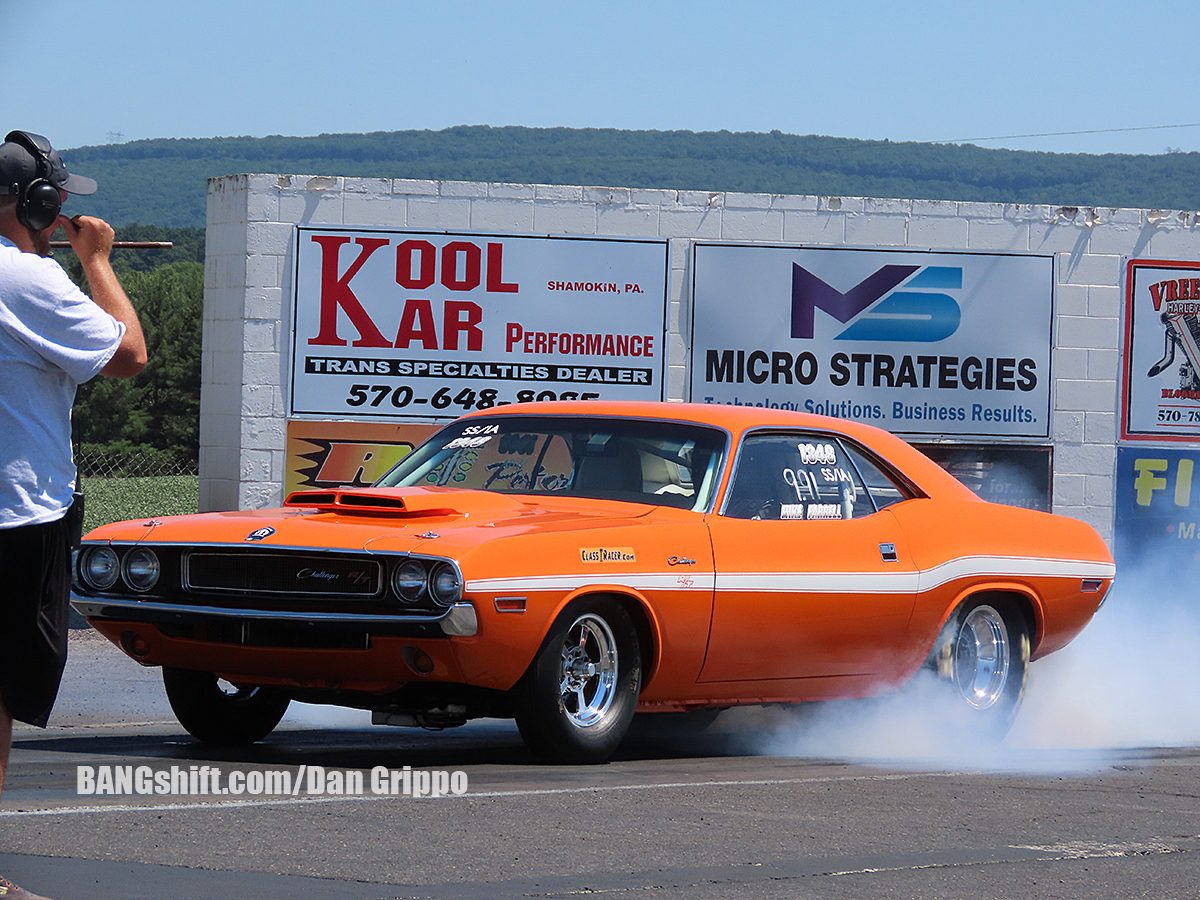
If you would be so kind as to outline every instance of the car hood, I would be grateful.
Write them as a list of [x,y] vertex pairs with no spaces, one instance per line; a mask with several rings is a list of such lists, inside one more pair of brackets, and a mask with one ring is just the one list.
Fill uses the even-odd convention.
[[194,546],[217,545],[363,550],[382,552],[445,552],[503,536],[551,529],[559,531],[612,526],[648,515],[658,507],[632,503],[553,495],[514,495],[448,488],[405,487],[348,489],[298,492],[289,496],[282,508],[208,513],[184,516],[152,517],[105,525],[87,534],[86,541],[150,541]]

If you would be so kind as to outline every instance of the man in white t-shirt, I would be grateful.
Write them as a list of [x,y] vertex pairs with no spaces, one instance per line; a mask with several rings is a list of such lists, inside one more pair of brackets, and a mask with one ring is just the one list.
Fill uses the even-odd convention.
[[[99,374],[123,378],[137,375],[146,365],[146,348],[138,318],[109,264],[114,229],[100,219],[84,216],[64,217],[59,210],[68,193],[89,194],[97,190],[94,180],[69,174],[59,155],[41,135],[11,131],[0,146],[0,569],[4,574],[0,600],[0,790],[8,762],[13,719],[44,727],[54,702],[66,657],[71,533],[69,512],[75,485],[70,416],[77,385]],[[82,264],[92,296],[84,295],[50,256],[50,235],[61,226]],[[38,897],[0,877],[0,899],[21,900]]]

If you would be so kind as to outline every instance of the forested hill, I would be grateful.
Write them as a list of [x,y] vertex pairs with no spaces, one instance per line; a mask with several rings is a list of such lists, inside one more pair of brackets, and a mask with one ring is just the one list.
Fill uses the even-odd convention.
[[118,225],[135,223],[168,227],[204,227],[207,180],[211,176],[253,173],[365,176],[901,198],[995,201],[1081,206],[1200,209],[1200,152],[1147,155],[1050,154],[964,146],[855,140],[779,133],[673,132],[588,129],[465,126],[436,131],[407,131],[301,137],[162,139],[72,149],[62,153],[71,170],[98,179],[101,191],[89,198],[72,198],[67,212],[97,214]]

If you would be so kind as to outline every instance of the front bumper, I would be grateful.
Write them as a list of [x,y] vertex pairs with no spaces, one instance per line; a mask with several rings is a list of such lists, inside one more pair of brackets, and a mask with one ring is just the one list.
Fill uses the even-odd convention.
[[72,593],[71,605],[79,613],[89,619],[181,626],[200,625],[294,625],[315,628],[364,630],[378,636],[423,637],[469,637],[478,633],[478,620],[474,606],[466,601],[450,606],[441,616],[370,615],[329,612],[301,612],[175,604],[124,598],[97,598],[80,596]]

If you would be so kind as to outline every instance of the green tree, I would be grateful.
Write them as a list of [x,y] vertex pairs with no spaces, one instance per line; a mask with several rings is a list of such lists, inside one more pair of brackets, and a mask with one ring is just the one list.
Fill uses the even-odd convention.
[[146,338],[149,360],[145,370],[132,380],[98,378],[80,387],[73,415],[75,444],[82,449],[112,451],[152,448],[173,459],[196,460],[199,447],[199,404],[201,373],[201,338],[203,291],[203,266],[196,262],[176,262],[148,271],[125,271],[118,277],[138,312]]
[[95,195],[71,198],[69,211],[96,214],[114,224],[153,222],[160,226],[201,228],[205,223],[208,178],[243,173],[264,173],[625,186],[676,190],[729,191],[1033,203],[1079,206],[1134,207],[1193,210],[1200,208],[1200,153],[1166,153],[1154,155],[1037,153],[957,145],[855,140],[809,135],[715,132],[463,126],[437,130],[261,138],[159,139],[73,149],[63,154],[70,169],[97,179],[102,187]]

